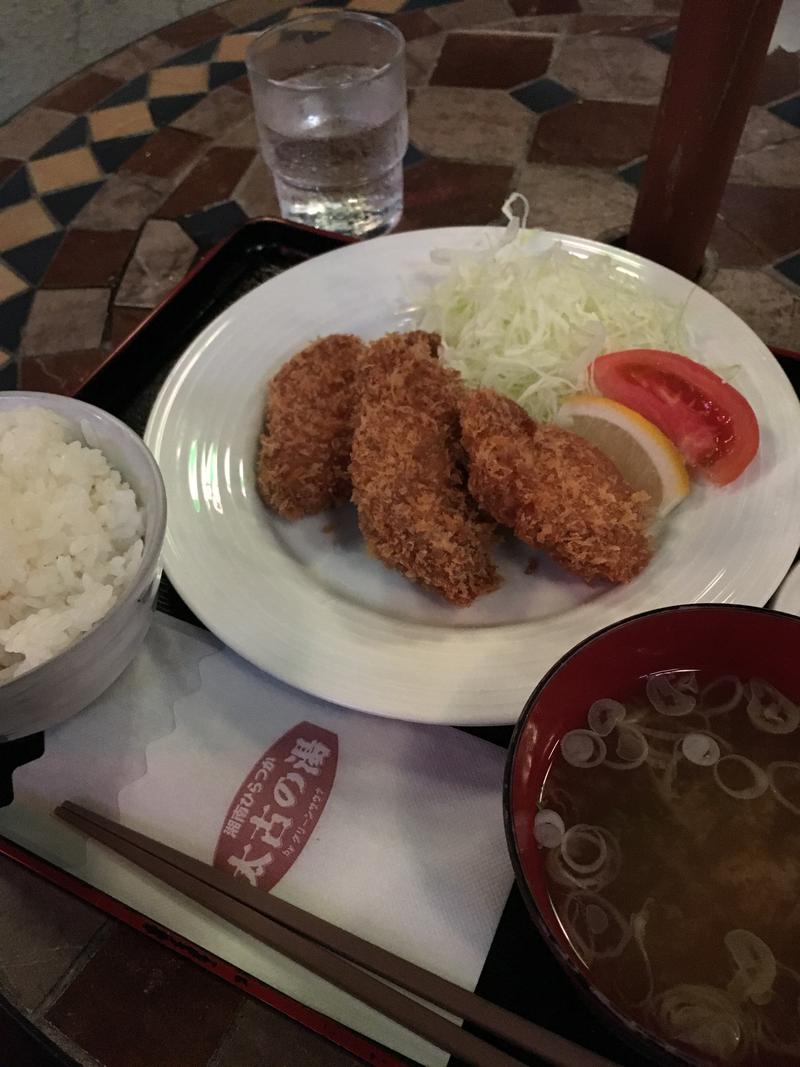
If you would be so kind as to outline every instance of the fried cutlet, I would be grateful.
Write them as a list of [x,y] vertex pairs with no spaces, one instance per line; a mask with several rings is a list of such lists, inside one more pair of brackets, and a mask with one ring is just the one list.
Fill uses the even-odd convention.
[[646,494],[633,492],[611,462],[596,448],[570,431],[549,425],[537,425],[516,402],[487,388],[465,392],[459,402],[462,439],[469,461],[469,492],[488,514],[511,529],[523,542],[546,549],[559,564],[587,580],[602,578],[614,582],[628,582],[646,566],[651,556],[644,509]]
[[369,346],[360,359],[357,372],[358,414],[352,447],[351,476],[359,523],[369,551],[386,565],[437,592],[454,604],[465,605],[497,587],[498,579],[489,554],[493,526],[480,518],[466,494],[459,458],[458,398],[461,390],[458,374],[430,357],[438,346],[438,338],[420,332],[389,335]]
[[340,334],[319,339],[291,358],[269,382],[264,417],[264,431],[260,439],[257,461],[257,488],[263,502],[286,519],[298,519],[348,501],[350,494],[349,466],[354,417],[356,360],[364,351],[364,344],[355,336]]

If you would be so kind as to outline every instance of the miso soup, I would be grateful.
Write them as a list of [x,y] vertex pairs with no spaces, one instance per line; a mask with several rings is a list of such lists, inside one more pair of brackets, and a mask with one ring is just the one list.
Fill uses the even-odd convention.
[[622,1013],[701,1063],[780,1067],[800,1064],[800,709],[795,699],[758,678],[712,677],[689,670],[652,675],[630,699],[600,699],[588,709],[586,726],[563,736],[543,785],[534,827],[538,844],[547,852],[545,863],[552,906],[570,944],[596,986]]

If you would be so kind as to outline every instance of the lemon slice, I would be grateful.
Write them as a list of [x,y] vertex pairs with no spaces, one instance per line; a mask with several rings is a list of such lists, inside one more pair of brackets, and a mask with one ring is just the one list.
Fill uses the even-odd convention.
[[631,487],[648,493],[653,515],[663,517],[685,498],[689,491],[690,481],[683,459],[674,445],[656,426],[632,409],[605,397],[579,394],[567,399],[558,410],[557,422],[595,445],[613,462]]

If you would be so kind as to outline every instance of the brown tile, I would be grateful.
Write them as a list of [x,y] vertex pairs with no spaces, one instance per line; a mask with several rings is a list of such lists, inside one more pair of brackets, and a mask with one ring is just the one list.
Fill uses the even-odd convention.
[[256,126],[254,113],[251,111],[243,121],[230,127],[225,133],[214,142],[215,146],[222,146],[254,148],[258,148],[258,132]]
[[120,278],[137,236],[136,231],[103,231],[70,229],[50,263],[42,284],[47,288],[72,288],[113,287]]
[[228,0],[215,8],[216,12],[235,26],[245,26],[259,19],[285,10],[287,6],[287,0]]
[[356,10],[377,15],[383,15],[396,12],[403,6],[405,0],[355,0],[350,6]]
[[258,36],[258,31],[248,33],[235,33],[226,35],[220,42],[215,55],[215,60],[229,62],[244,61],[247,50],[254,39]]
[[171,187],[166,180],[140,174],[115,174],[109,176],[103,185],[76,218],[75,225],[85,229],[114,231],[120,229],[130,230],[137,229],[147,220],[164,200]]
[[107,355],[100,347],[88,350],[67,351],[45,356],[22,356],[18,363],[20,388],[29,390],[70,394],[76,393],[102,364]]
[[607,14],[642,15],[651,14],[655,9],[654,0],[580,0],[583,11],[594,14]]
[[0,211],[0,250],[10,249],[51,233],[57,228],[39,202],[40,201],[31,199]]
[[502,205],[510,190],[513,168],[504,166],[471,165],[434,159],[427,159],[405,172],[405,210],[399,228],[403,230],[448,225],[477,225],[491,223],[499,216]]
[[228,87],[234,89],[243,94],[251,94],[251,88],[248,76],[244,74],[228,84]]
[[550,15],[556,15],[573,13],[581,10],[580,0],[509,0],[511,6],[516,14],[520,16],[535,14]]
[[434,85],[452,85],[476,88],[508,88],[536,78],[547,70],[552,50],[552,42],[546,38],[524,37],[511,33],[456,33],[447,36],[438,62],[429,82]]
[[254,218],[266,216],[280,216],[280,207],[272,176],[261,158],[257,156],[253,161],[233,192],[232,199],[239,203],[250,218]]
[[0,261],[0,302],[7,300],[28,288],[28,283],[18,276],[9,268]]
[[406,78],[409,88],[427,84],[439,58],[446,36],[442,31],[432,35],[428,35],[408,42],[406,48]]
[[512,27],[507,22],[498,27],[518,33],[535,34],[560,35],[568,30],[571,17],[570,15],[538,14],[517,18]]
[[570,32],[577,34],[624,35],[639,37],[647,37],[673,29],[676,24],[675,19],[659,15],[616,15],[594,14],[577,14],[572,19],[569,26]]
[[28,170],[35,188],[40,195],[57,189],[69,187],[94,181],[102,177],[102,172],[94,156],[88,147],[83,147],[33,161],[28,164]]
[[514,13],[507,0],[458,0],[454,2],[430,8],[430,17],[444,30],[461,29],[479,25],[513,19]]
[[0,984],[12,992],[12,998],[22,1009],[33,1010],[61,978],[104,923],[105,916],[32,874],[8,859],[0,858],[0,944],[4,945],[0,963]]
[[93,69],[99,72],[126,82],[172,58],[181,51],[179,47],[155,36],[151,36],[142,39],[95,64]]
[[205,137],[169,127],[163,127],[150,137],[122,166],[119,170],[161,177],[168,177],[183,171],[204,149],[209,142]]
[[769,111],[759,106],[752,106],[750,110],[738,147],[738,154],[745,154],[756,151],[769,145],[800,137],[800,129],[780,119]]
[[720,270],[709,288],[712,293],[747,322],[766,344],[797,349],[800,335],[800,298],[775,278],[762,271],[744,270]]
[[93,139],[97,141],[143,133],[153,129],[153,121],[145,101],[138,101],[133,103],[125,104],[93,112],[89,116],[89,124]]
[[159,214],[166,218],[174,218],[194,212],[228,198],[256,154],[251,148],[212,148],[174,191],[160,209]]
[[363,1063],[309,1030],[278,1012],[253,1000],[247,1000],[242,1006],[230,1031],[223,1041],[214,1061],[214,1067],[287,1067],[291,1065],[306,1067],[358,1067]]
[[800,138],[796,137],[776,144],[768,145],[758,150],[735,158],[730,177],[731,181],[757,185],[778,186],[786,188],[793,187],[800,187]]
[[222,86],[207,94],[204,99],[177,119],[172,125],[178,128],[213,138],[220,136],[252,112],[252,104],[249,98],[229,86]]
[[764,251],[734,230],[722,219],[718,218],[715,223],[709,244],[719,257],[719,267],[724,268],[759,267],[766,265],[767,259]]
[[590,100],[574,102],[546,113],[540,117],[529,156],[530,160],[557,164],[607,166],[621,165],[647,153],[657,108],[649,105],[617,103]]
[[120,285],[115,302],[122,306],[144,308],[154,307],[184,276],[194,260],[197,250],[195,245],[176,222],[164,220],[150,220],[144,227],[140,238]]
[[151,98],[180,95],[205,93],[208,89],[209,67],[208,63],[189,65],[179,65],[157,68],[151,72],[149,80],[149,90]]
[[209,40],[230,30],[232,24],[229,20],[221,16],[212,10],[199,12],[172,24],[157,31],[156,36],[170,43],[183,48],[189,48]]
[[754,96],[754,104],[767,104],[795,93],[800,89],[800,57],[795,53],[789,53],[780,48],[766,56],[761,75]]
[[517,175],[514,188],[528,198],[531,208],[530,225],[561,232],[595,238],[607,230],[624,228],[629,225],[636,199],[636,190],[612,174],[593,168],[558,166],[530,162]]
[[9,177],[19,169],[20,165],[20,161],[13,159],[0,158],[0,183],[4,182]]
[[25,109],[0,128],[0,156],[16,159],[27,159],[74,120],[71,114],[50,110],[35,105]]
[[532,112],[500,90],[481,90],[439,86],[432,86],[417,89],[409,109],[409,125],[411,142],[423,153],[437,157],[481,163],[513,164],[525,158],[536,118]]
[[123,80],[93,71],[89,71],[64,83],[46,95],[41,101],[44,106],[78,114],[82,113],[108,96],[123,84]]
[[106,1067],[153,1067],[154,1055],[159,1064],[206,1065],[232,1022],[243,998],[238,991],[140,934],[119,926],[47,1013],[48,1021]]
[[407,42],[439,32],[439,28],[427,12],[418,9],[387,16],[386,20],[399,27]]
[[731,183],[726,187],[720,210],[723,220],[733,229],[764,251],[767,261],[772,261],[800,248],[800,197],[796,189],[786,189]]
[[24,355],[38,356],[55,354],[63,351],[66,345],[75,350],[89,349],[99,346],[102,339],[110,292],[104,289],[70,289],[46,290],[40,289],[36,294],[31,311],[23,331],[21,349]]
[[551,76],[583,97],[600,100],[622,100],[630,102],[657,103],[660,97],[668,63],[668,57],[648,44],[635,38],[585,35],[566,38],[554,60],[550,72]]
[[110,330],[108,339],[111,347],[115,348],[128,338],[150,313],[149,309],[145,308],[123,307],[115,306],[112,310]]
[[566,32],[570,27],[570,20],[573,15],[525,15],[515,20],[512,25],[508,22],[503,22],[498,26],[491,29],[510,30],[514,33],[545,33],[555,36]]

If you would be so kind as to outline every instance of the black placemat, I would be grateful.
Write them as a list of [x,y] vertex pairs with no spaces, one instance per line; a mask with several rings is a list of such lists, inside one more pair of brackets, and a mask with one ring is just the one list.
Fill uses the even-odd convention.
[[[288,224],[266,220],[248,224],[221,247],[121,348],[77,395],[117,415],[139,434],[143,433],[151,407],[167,375],[192,339],[229,305],[259,284],[314,256],[338,247],[342,242],[335,237]],[[521,896],[514,888],[510,894],[477,987],[478,994],[629,1067],[649,1062],[637,1051],[632,1051],[605,1028],[578,994],[537,933],[526,912]],[[158,595],[158,610],[202,627],[164,575]],[[509,726],[467,731],[506,748],[512,732]],[[800,393],[800,360],[779,358],[796,392]],[[544,1062],[529,1057],[525,1062],[536,1065]],[[450,1067],[463,1067],[453,1059]]]

